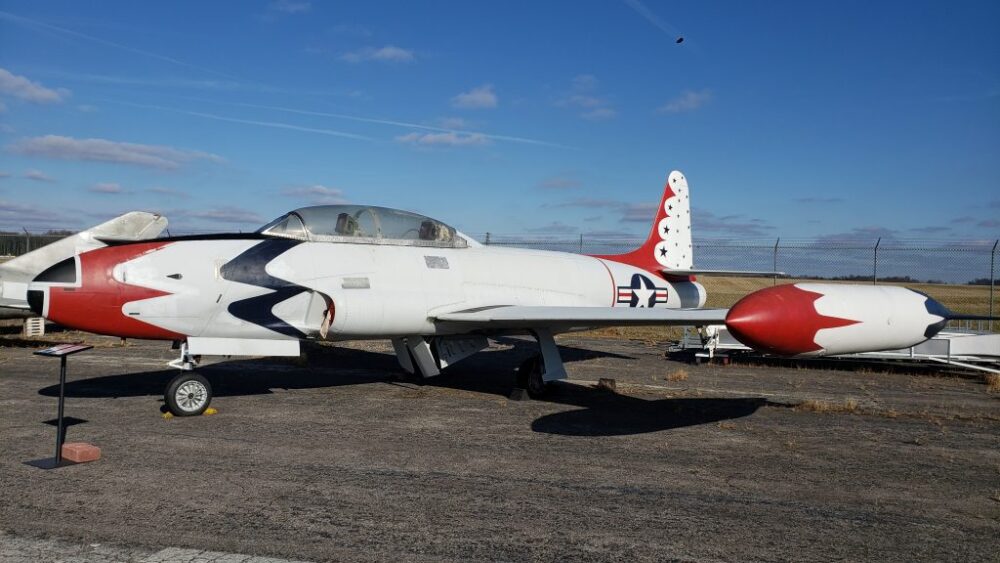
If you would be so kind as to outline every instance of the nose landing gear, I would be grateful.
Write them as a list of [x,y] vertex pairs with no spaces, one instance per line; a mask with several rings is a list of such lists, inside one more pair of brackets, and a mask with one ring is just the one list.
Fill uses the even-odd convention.
[[184,371],[173,378],[167,386],[164,395],[165,404],[172,415],[177,416],[195,416],[203,414],[210,404],[213,396],[212,386],[205,377],[195,372]]
[[169,363],[169,366],[182,370],[180,374],[174,377],[167,386],[164,395],[165,403],[169,412],[175,416],[195,416],[203,414],[210,404],[213,396],[212,387],[205,377],[193,371],[197,367],[200,356],[190,355],[187,341],[180,343],[180,358]]

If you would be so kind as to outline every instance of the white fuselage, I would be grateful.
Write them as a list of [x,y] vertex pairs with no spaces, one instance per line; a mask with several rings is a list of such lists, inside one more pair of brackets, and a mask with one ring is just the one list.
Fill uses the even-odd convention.
[[318,333],[328,308],[333,310],[327,338],[381,338],[397,336],[441,334],[449,330],[433,322],[435,314],[502,305],[616,307],[701,307],[706,297],[702,286],[691,281],[669,282],[644,270],[608,260],[568,253],[483,246],[447,248],[406,245],[311,242],[299,242],[270,259],[246,260],[240,276],[225,269],[237,257],[268,241],[235,239],[170,242],[153,251],[115,266],[113,277],[119,283],[160,291],[166,295],[123,303],[122,315],[186,336],[232,338],[293,338],[247,318],[246,312],[234,315],[230,305],[274,292],[274,280],[307,289],[269,307],[273,315],[310,338]]

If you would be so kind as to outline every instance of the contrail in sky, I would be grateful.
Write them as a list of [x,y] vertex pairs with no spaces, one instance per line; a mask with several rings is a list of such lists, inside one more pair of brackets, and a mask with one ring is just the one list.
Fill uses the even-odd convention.
[[[473,131],[452,129],[386,119],[372,118],[343,114],[301,110],[286,107],[224,102],[211,102],[229,105],[316,116],[406,128],[467,135],[477,134],[493,140],[559,148],[574,148],[559,144],[522,137],[492,134]],[[107,46],[112,48],[237,81],[237,83],[245,82],[242,78],[193,64],[168,56],[139,49],[104,39],[3,11],[0,11],[0,19],[25,27],[41,29]],[[162,111],[168,111],[187,114],[210,119],[323,134],[356,139],[373,140],[365,136],[333,130],[304,127],[277,122],[260,121],[227,117],[213,114],[156,106],[111,101],[117,103]],[[649,11],[635,0],[624,0],[632,6],[632,1],[639,5],[635,9]],[[650,13],[648,17],[656,17]]]
[[362,117],[345,114],[323,112],[297,109],[278,106],[272,106],[244,103],[216,102],[236,106],[263,109],[305,115],[309,115],[377,124],[394,126],[406,128],[460,134],[474,134],[495,140],[562,148],[573,148],[559,144],[527,138],[493,134],[476,131],[445,128],[386,119]]
[[313,133],[359,140],[374,140],[369,137],[357,134],[327,129],[305,127],[285,123],[235,118],[208,113],[185,110],[160,106],[110,100],[105,100],[112,103],[146,109],[171,112],[195,116],[214,120],[253,125]]
[[9,13],[4,11],[0,11],[0,20],[4,20],[29,28],[34,27],[43,29],[107,46],[123,51],[159,60],[180,66],[236,80],[242,80],[238,77],[196,65],[171,57],[131,47],[94,36]]
[[646,20],[664,32],[675,38],[681,35],[679,31],[661,19],[638,0],[623,0],[624,3],[630,7]]

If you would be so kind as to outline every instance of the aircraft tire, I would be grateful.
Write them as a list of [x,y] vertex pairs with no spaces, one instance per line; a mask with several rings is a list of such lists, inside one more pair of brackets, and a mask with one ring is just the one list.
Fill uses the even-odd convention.
[[165,403],[171,414],[180,417],[201,415],[209,406],[213,397],[212,387],[208,380],[200,374],[192,372],[183,372],[173,378],[167,386],[164,395]]
[[529,396],[533,399],[541,399],[548,395],[551,390],[551,384],[543,380],[543,365],[541,357],[538,354],[525,360],[518,369],[516,373],[517,383],[518,387],[526,390]]

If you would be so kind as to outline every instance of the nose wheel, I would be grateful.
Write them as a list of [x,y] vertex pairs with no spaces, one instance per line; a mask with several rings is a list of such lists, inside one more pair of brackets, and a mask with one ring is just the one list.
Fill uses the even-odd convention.
[[213,395],[211,386],[207,379],[198,373],[190,372],[182,372],[171,380],[166,389],[164,397],[167,408],[174,416],[195,416],[200,415],[209,407]]

